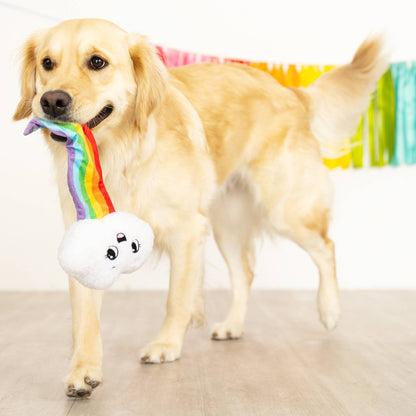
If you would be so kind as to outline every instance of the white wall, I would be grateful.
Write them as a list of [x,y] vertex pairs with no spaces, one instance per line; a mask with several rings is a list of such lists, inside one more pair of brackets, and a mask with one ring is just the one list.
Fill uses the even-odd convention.
[[[2,64],[0,68],[1,108],[0,187],[1,193],[0,216],[0,289],[24,289],[53,290],[67,288],[66,280],[54,256],[63,232],[56,189],[48,153],[39,136],[22,137],[25,122],[12,123],[11,119],[19,94],[16,54],[25,37],[36,29],[54,24],[65,18],[82,17],[100,17],[112,20],[126,29],[147,34],[155,43],[176,48],[224,56],[273,62],[338,64],[349,60],[360,41],[370,32],[386,30],[391,40],[393,51],[393,61],[414,59],[416,32],[410,1],[387,2],[354,0],[340,2],[333,0],[297,1],[236,0],[186,1],[74,1],[69,2],[13,0],[0,3],[0,33],[2,40]],[[336,195],[331,234],[337,245],[338,274],[341,288],[416,288],[416,271],[414,267],[414,237],[416,233],[416,167],[332,171]],[[314,288],[317,283],[317,272],[306,254],[289,242],[280,240],[265,242],[260,250],[255,288]],[[168,281],[168,262],[163,258],[157,267],[152,260],[133,276],[121,278],[114,289],[143,289],[166,288]],[[228,287],[225,267],[211,238],[207,245],[207,288]]]

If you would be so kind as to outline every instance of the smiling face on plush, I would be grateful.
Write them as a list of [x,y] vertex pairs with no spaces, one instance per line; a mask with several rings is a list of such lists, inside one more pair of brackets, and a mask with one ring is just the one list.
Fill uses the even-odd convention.
[[32,119],[23,133],[27,135],[40,128],[46,129],[65,140],[68,157],[67,179],[69,190],[74,202],[77,214],[77,222],[73,223],[66,231],[58,252],[58,259],[63,269],[85,286],[95,289],[104,289],[109,286],[118,278],[119,274],[132,272],[138,269],[152,250],[153,244],[153,235],[150,225],[131,214],[123,212],[115,212],[113,204],[104,184],[97,146],[94,137],[87,126],[71,123],[63,124],[50,122],[40,119]]
[[153,246],[153,234],[149,225],[132,214],[121,212],[114,212],[100,219],[86,219],[75,222],[67,230],[58,252],[58,259],[63,269],[85,286],[96,289],[104,289],[110,286],[118,277],[122,273],[129,273],[138,269],[149,255]]

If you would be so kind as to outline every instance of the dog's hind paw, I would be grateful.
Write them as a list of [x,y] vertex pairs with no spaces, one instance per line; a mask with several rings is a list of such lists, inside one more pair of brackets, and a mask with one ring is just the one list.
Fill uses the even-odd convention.
[[174,361],[179,358],[181,353],[181,347],[173,343],[154,342],[148,345],[141,350],[140,357],[142,363],[146,364],[150,364],[170,362]]
[[235,323],[230,323],[226,321],[224,322],[215,324],[212,330],[211,335],[212,340],[232,340],[239,339],[243,332],[243,325]]
[[318,299],[318,309],[321,323],[329,330],[333,330],[337,325],[339,320],[340,314],[340,307],[339,302],[337,297],[329,300],[327,299]]

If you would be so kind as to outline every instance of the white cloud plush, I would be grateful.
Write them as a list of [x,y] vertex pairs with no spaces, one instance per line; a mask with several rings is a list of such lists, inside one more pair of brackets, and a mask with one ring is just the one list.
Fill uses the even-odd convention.
[[144,262],[152,250],[154,237],[150,225],[132,214],[123,212],[113,212],[100,219],[86,219],[77,221],[68,228],[58,250],[58,260],[64,271],[75,278],[83,285],[95,289],[104,289],[110,286],[122,273],[129,273],[138,269]]

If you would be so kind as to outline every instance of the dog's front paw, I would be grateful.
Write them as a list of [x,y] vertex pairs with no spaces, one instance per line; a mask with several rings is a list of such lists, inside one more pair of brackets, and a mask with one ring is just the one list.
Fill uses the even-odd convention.
[[243,332],[243,325],[239,323],[235,322],[230,322],[226,321],[224,322],[215,324],[212,330],[211,337],[214,340],[232,340],[239,339]]
[[102,374],[101,367],[91,366],[78,365],[71,369],[68,374],[65,380],[65,392],[68,397],[84,398],[88,398],[91,394],[93,389],[97,387],[102,381]]
[[158,363],[171,362],[179,358],[180,358],[181,346],[174,343],[164,342],[155,342],[148,345],[142,349],[140,354],[141,362],[147,364],[154,363]]

